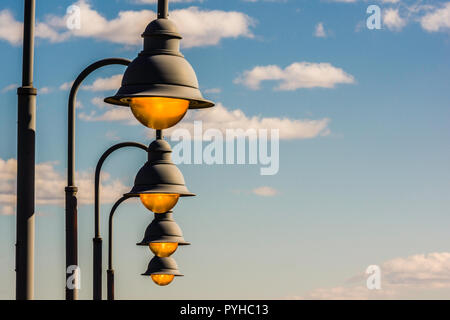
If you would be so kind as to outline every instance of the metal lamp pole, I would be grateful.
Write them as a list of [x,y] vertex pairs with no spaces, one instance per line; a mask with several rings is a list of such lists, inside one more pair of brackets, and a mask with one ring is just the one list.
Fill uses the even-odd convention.
[[122,148],[131,147],[138,148],[147,151],[147,146],[134,142],[125,142],[116,145],[108,149],[102,156],[98,162],[95,173],[95,211],[94,216],[95,232],[95,236],[93,240],[94,251],[93,262],[93,300],[102,300],[102,239],[100,233],[100,179],[102,166],[108,157],[114,152]]
[[35,0],[25,0],[24,23],[23,58],[23,73],[22,86],[18,90],[18,114],[17,185],[16,263],[16,300],[32,300],[34,297],[34,267],[35,193],[35,125],[36,99],[37,91],[33,86],[34,48],[35,4]]
[[[114,65],[120,65],[129,66],[130,60],[119,58],[109,58],[94,63],[85,69],[76,79],[71,89],[68,107],[68,174],[67,187],[65,188],[66,196],[65,198],[66,202],[66,271],[72,266],[78,266],[78,234],[77,211],[77,198],[76,196],[78,189],[75,184],[75,133],[76,111],[76,97],[79,89],[83,81],[93,72],[105,66]],[[78,290],[75,288],[69,288],[66,284],[66,300],[78,300]],[[99,236],[94,239],[94,255],[98,254],[102,244],[102,240]],[[66,279],[70,281],[71,274],[66,274]],[[101,279],[96,278],[95,283],[101,283]],[[99,269],[101,265],[97,265],[93,268]],[[94,272],[94,275],[99,274]]]
[[[115,96],[109,97],[104,100],[108,104],[130,107],[133,99],[160,97],[166,99],[175,99],[187,101],[189,109],[197,109],[214,107],[214,103],[204,99],[200,91],[196,74],[191,66],[179,51],[179,43],[182,37],[176,31],[175,25],[167,19],[168,15],[168,0],[158,0],[158,19],[151,22],[142,35],[144,39],[144,49],[133,62],[123,59],[107,59],[94,63],[83,71],[75,81],[71,90],[69,101],[68,122],[68,178],[66,190],[66,266],[68,270],[78,266],[77,190],[75,182],[75,116],[76,94],[85,78],[94,71],[106,65],[119,64],[128,66],[123,79],[121,87]],[[118,145],[109,150],[101,160],[96,173],[95,233],[94,244],[94,299],[101,300],[102,250],[102,241],[99,228],[99,213],[98,188],[99,178],[102,162],[111,152],[128,145]],[[171,171],[173,175],[172,178],[178,181],[177,189],[181,196],[192,196],[185,187],[181,173]],[[76,300],[78,296],[77,286],[70,288],[66,285],[66,300]],[[137,196],[143,191],[138,189],[129,196]],[[73,275],[67,274],[67,280],[72,281]],[[157,131],[157,137],[161,138],[162,133]],[[145,126],[150,127],[138,119]]]

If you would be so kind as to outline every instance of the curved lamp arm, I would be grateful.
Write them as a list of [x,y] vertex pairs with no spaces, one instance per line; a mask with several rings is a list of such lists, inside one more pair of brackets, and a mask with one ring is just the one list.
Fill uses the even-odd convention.
[[124,196],[116,202],[111,210],[109,218],[109,229],[108,242],[109,240],[108,249],[108,261],[107,280],[107,284],[108,300],[114,300],[114,281],[113,258],[112,252],[113,238],[113,218],[116,211],[119,206],[125,201],[132,196]]
[[[76,99],[77,93],[83,81],[94,71],[102,67],[110,65],[121,65],[128,66],[131,61],[126,59],[118,58],[111,58],[96,62],[84,70],[77,78],[73,84],[70,93],[68,107],[68,164],[67,187],[65,188],[66,230],[66,269],[71,266],[78,266],[78,235],[77,212],[77,199],[76,195],[78,190],[75,184],[75,141]],[[77,288],[71,289],[66,286],[66,300],[78,300],[78,292]],[[66,274],[67,280],[71,278],[71,274]]]
[[119,65],[128,66],[131,62],[130,60],[121,58],[108,58],[96,62],[92,64],[84,70],[80,74],[74,82],[71,89],[69,98],[68,111],[68,171],[68,186],[74,186],[75,166],[75,131],[76,109],[76,99],[78,91],[82,83],[90,74],[99,69],[105,66],[114,65]]
[[140,143],[132,142],[124,142],[113,146],[106,151],[99,160],[96,167],[95,176],[95,238],[100,237],[100,216],[99,212],[100,204],[99,198],[100,180],[101,170],[104,163],[109,156],[114,152],[120,149],[129,147],[133,147],[141,149],[147,152],[148,147]]
[[98,163],[96,167],[95,176],[95,237],[93,240],[93,256],[94,254],[93,263],[93,296],[94,300],[102,300],[102,239],[100,235],[100,204],[99,197],[100,182],[101,170],[104,163],[109,156],[114,152],[120,149],[128,147],[133,147],[141,149],[147,151],[148,147],[140,143],[132,142],[124,142],[116,145],[110,148],[103,154]]

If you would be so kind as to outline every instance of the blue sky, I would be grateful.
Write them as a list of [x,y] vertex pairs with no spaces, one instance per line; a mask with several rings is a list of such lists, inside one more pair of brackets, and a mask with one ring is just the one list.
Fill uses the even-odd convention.
[[[182,52],[195,69],[204,95],[218,103],[217,109],[190,115],[181,127],[197,116],[225,130],[233,110],[243,111],[232,120],[245,127],[253,117],[260,128],[271,118],[271,129],[281,126],[280,171],[276,176],[260,176],[258,166],[179,165],[190,189],[199,196],[181,201],[175,209],[175,218],[192,246],[180,249],[174,256],[185,276],[164,289],[140,276],[151,256],[149,251],[135,246],[153,217],[138,203],[123,204],[116,217],[115,251],[118,299],[167,299],[328,298],[351,297],[449,298],[450,290],[449,210],[450,172],[449,167],[450,1],[273,1],[209,0],[171,4],[172,16],[184,36]],[[133,59],[141,49],[139,35],[154,16],[155,5],[126,0],[104,1],[83,1],[50,0],[37,2],[38,37],[36,42],[35,85],[40,91],[37,104],[37,156],[39,184],[36,230],[36,298],[59,299],[64,297],[64,212],[62,202],[66,162],[67,86],[86,66],[99,59],[118,56]],[[107,107],[97,101],[114,93],[114,76],[123,73],[123,67],[116,66],[94,73],[80,92],[77,129],[77,169],[80,187],[85,189],[79,214],[82,281],[81,298],[91,297],[91,240],[93,235],[92,172],[100,155],[112,144],[123,141],[151,142],[148,130],[139,125],[126,110]],[[16,150],[16,89],[21,79],[20,25],[23,9],[21,1],[3,0],[0,9],[0,109],[0,214],[0,299],[14,298],[14,258],[15,222],[13,197]],[[102,213],[105,220],[118,191],[129,188],[146,156],[138,151],[128,150],[116,154],[106,163]],[[368,292],[361,274],[372,264],[379,265],[386,276],[381,293]],[[82,28],[74,33],[65,29],[64,18],[68,6],[75,3],[82,7]],[[371,30],[366,28],[367,8],[371,4],[379,5],[382,11],[382,30]],[[204,26],[196,29],[199,19]]]

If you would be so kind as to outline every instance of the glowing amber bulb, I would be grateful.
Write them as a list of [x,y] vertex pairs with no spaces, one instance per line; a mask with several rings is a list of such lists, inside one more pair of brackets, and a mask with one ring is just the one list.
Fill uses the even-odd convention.
[[134,117],[145,126],[157,130],[161,130],[169,128],[175,125],[183,119],[189,107],[189,101],[187,100],[169,98],[155,97],[145,97],[141,98],[131,98],[129,104]]
[[166,213],[173,209],[177,203],[179,199],[179,194],[141,194],[140,197],[142,204],[149,210],[155,213],[160,213],[158,214]]
[[170,275],[154,274],[155,275],[151,275],[151,277],[154,282],[155,283],[160,286],[166,286],[170,284],[174,279],[175,276],[174,275]]
[[178,247],[178,243],[150,243],[149,247],[152,252],[157,256],[161,258],[165,258],[170,256],[176,251]]

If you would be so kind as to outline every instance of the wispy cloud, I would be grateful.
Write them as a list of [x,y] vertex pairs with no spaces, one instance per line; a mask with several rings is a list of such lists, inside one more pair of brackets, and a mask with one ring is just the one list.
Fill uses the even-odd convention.
[[228,109],[219,102],[213,109],[196,111],[188,113],[187,117],[174,128],[167,131],[168,136],[173,130],[180,129],[187,129],[194,137],[194,121],[201,121],[203,126],[203,130],[216,129],[221,131],[225,135],[227,129],[241,129],[246,130],[250,129],[259,130],[279,130],[280,139],[286,140],[303,139],[311,139],[320,136],[327,136],[330,132],[329,125],[330,119],[325,118],[320,120],[281,118],[277,117],[247,116],[243,111],[238,109],[234,110]]
[[[91,4],[85,0],[80,0],[75,3],[81,10],[81,29],[68,30],[66,22],[69,16],[46,15],[43,22],[37,22],[36,37],[46,39],[51,42],[62,42],[72,38],[90,38],[124,45],[138,46],[142,44],[141,34],[151,20],[156,18],[155,12],[150,10],[129,11],[120,11],[117,17],[109,20],[104,15],[92,8]],[[203,10],[196,7],[171,11],[171,18],[182,32],[184,39],[181,45],[186,48],[193,47],[217,45],[224,38],[253,37],[251,28],[254,24],[254,20],[246,14],[237,11]],[[2,10],[0,14],[0,38],[14,45],[20,45],[22,38],[23,24],[15,19],[9,10]]]
[[386,261],[380,265],[381,273],[381,290],[368,290],[365,284],[366,280],[366,276],[362,274],[354,276],[351,281],[353,285],[349,284],[344,286],[329,288],[322,288],[314,290],[302,297],[290,297],[301,299],[350,299],[354,300],[359,299],[404,299],[409,297],[409,293],[414,290],[427,291],[431,291],[443,288],[450,288],[450,252],[439,252],[441,253],[419,254],[407,257],[401,257]]
[[[36,165],[36,205],[54,205],[63,206],[64,202],[64,190],[66,183],[65,176],[55,169],[57,162],[45,162]],[[4,160],[0,158],[0,214],[5,215],[14,215],[16,199],[16,189],[17,159]],[[127,191],[128,187],[124,186],[120,180],[113,180],[108,173],[104,173],[102,179],[101,192],[102,202],[107,203],[112,203],[118,199],[120,195]],[[81,205],[93,204],[94,198],[94,183],[93,185],[94,177],[93,172],[77,172],[77,183],[79,187],[78,200]]]
[[283,69],[277,65],[261,66],[257,66],[250,70],[246,71],[234,81],[237,84],[242,84],[253,90],[259,90],[262,81],[275,81],[280,84],[274,90],[289,91],[305,88],[333,88],[338,84],[351,84],[355,83],[354,77],[340,68],[335,67],[329,63],[296,62]]
[[[139,4],[155,4],[159,1],[157,0],[132,0],[132,3]],[[202,2],[205,0],[172,0],[169,2],[174,3],[189,3],[198,2]]]
[[135,125],[139,123],[135,120],[129,108],[123,107],[111,106],[109,110],[108,110],[103,113],[99,113],[95,111],[88,113],[83,112],[79,114],[79,119],[84,121],[91,122],[122,122],[129,125]]
[[211,88],[209,89],[205,89],[205,91],[204,92],[208,94],[218,94],[222,92],[223,91],[219,88]]
[[73,81],[71,82],[66,82],[60,85],[59,88],[60,90],[65,91],[71,89],[72,85],[73,85]]
[[450,2],[446,2],[442,7],[435,10],[427,14],[420,19],[420,23],[423,29],[429,32],[450,31]]
[[96,92],[101,91],[109,91],[118,90],[121,86],[123,75],[124,74],[119,74],[106,78],[99,78],[94,81],[93,84],[83,86],[82,89]]
[[[287,118],[254,116],[252,117],[247,116],[241,109],[229,110],[219,102],[216,107],[206,110],[189,111],[185,118],[174,128],[164,131],[168,137],[175,129],[187,129],[194,138],[194,121],[201,121],[203,126],[203,130],[213,129],[217,129],[226,134],[226,129],[241,129],[246,130],[251,129],[258,130],[262,129],[273,130],[271,129],[279,130],[280,135],[280,139],[290,140],[297,139],[309,139],[321,136],[325,136],[329,135],[330,131],[329,127],[330,119],[326,118],[317,120],[305,119],[293,119]],[[88,113],[80,113],[79,118],[84,121],[91,122],[120,122],[127,125],[140,125],[133,116],[129,108],[123,107],[108,106],[107,110],[103,112],[99,112],[95,110]],[[104,109],[104,107],[99,108]]]
[[5,40],[14,45],[18,45],[21,43],[23,35],[22,36],[23,30],[23,23],[16,21],[12,14],[9,10],[5,9],[5,10],[0,11],[0,39]]
[[11,84],[5,87],[0,91],[3,93],[5,93],[10,91],[15,90],[19,87],[19,85],[14,83],[15,84]]
[[316,25],[314,35],[316,37],[322,38],[326,38],[327,36],[327,34],[325,30],[324,24],[321,22]]
[[252,190],[252,193],[258,196],[265,197],[273,197],[277,195],[278,193],[278,191],[272,187],[264,186]]
[[383,13],[383,22],[386,27],[391,30],[398,31],[399,31],[404,27],[407,25],[406,21],[404,18],[400,17],[399,10],[400,9],[388,8],[390,9],[386,9]]

